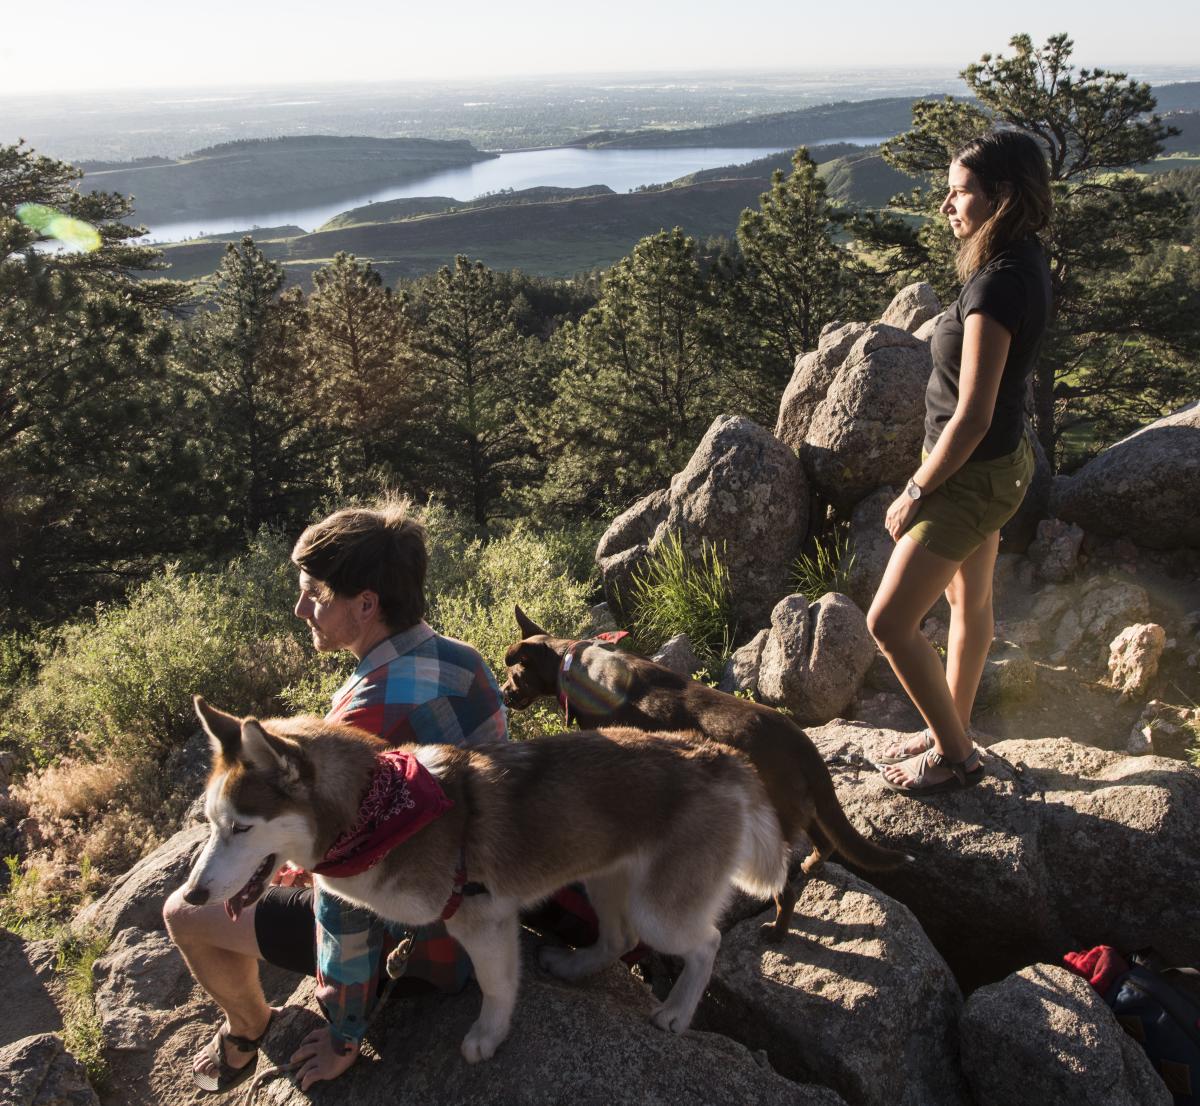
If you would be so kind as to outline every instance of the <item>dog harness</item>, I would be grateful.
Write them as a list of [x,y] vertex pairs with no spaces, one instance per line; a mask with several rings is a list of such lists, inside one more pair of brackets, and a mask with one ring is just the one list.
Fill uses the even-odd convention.
[[317,874],[333,877],[348,877],[367,871],[376,864],[391,850],[447,811],[452,805],[435,777],[411,753],[390,749],[376,756],[376,768],[354,824],[340,835],[313,871]]
[[567,688],[567,676],[575,661],[577,648],[599,642],[615,645],[629,635],[628,631],[619,630],[600,633],[591,638],[572,641],[565,651],[557,675],[558,701],[563,712],[564,724],[569,727],[571,721],[570,703]]

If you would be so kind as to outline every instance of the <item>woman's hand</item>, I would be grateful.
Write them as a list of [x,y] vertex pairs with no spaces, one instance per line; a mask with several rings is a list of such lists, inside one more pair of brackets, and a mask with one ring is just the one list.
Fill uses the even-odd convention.
[[919,501],[912,499],[905,491],[900,494],[888,508],[885,519],[885,527],[895,543],[900,538],[913,522],[919,509]]
[[334,1079],[350,1067],[358,1057],[359,1049],[356,1045],[336,1043],[329,1027],[323,1026],[307,1035],[291,1058],[292,1062],[302,1063],[296,1074],[301,1090],[305,1091],[317,1081]]

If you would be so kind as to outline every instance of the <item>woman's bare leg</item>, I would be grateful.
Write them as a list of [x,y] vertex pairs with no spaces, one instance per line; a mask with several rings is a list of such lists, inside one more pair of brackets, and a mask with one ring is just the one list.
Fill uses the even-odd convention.
[[[869,629],[912,701],[929,725],[937,750],[953,762],[964,760],[973,748],[967,737],[937,652],[920,631],[921,621],[961,568],[959,564],[932,553],[907,536],[902,536],[895,548],[867,617]],[[902,765],[886,766],[886,777],[903,785],[909,778]]]
[[998,532],[993,534],[961,564],[945,592],[951,611],[947,649],[946,680],[963,728],[969,727],[974,701],[994,635],[993,594],[993,578],[1000,537]]

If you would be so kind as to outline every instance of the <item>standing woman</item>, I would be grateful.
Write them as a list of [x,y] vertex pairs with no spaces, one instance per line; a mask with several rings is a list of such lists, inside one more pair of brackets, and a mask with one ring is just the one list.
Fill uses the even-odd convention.
[[[948,172],[948,194],[940,209],[958,242],[957,271],[963,283],[957,302],[940,316],[931,340],[933,370],[926,392],[925,438],[921,464],[886,514],[886,526],[896,544],[867,618],[870,631],[929,728],[886,752],[881,770],[888,787],[913,794],[930,794],[972,786],[984,775],[979,752],[967,735],[973,703],[993,636],[992,583],[1001,527],[1018,510],[1034,471],[1034,454],[1024,432],[1024,393],[1050,314],[1052,298],[1048,264],[1037,234],[1048,226],[1052,205],[1046,161],[1036,141],[1019,131],[996,131],[971,141],[955,154]],[[952,609],[945,668],[920,630],[921,621],[943,591]]]

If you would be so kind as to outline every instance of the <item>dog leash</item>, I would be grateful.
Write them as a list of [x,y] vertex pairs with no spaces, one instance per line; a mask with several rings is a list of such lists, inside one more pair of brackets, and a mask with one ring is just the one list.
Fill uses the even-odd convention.
[[852,770],[856,781],[863,769],[873,772],[877,770],[878,766],[863,754],[859,752],[844,754],[832,754],[823,758],[826,765],[835,768],[846,768]]

